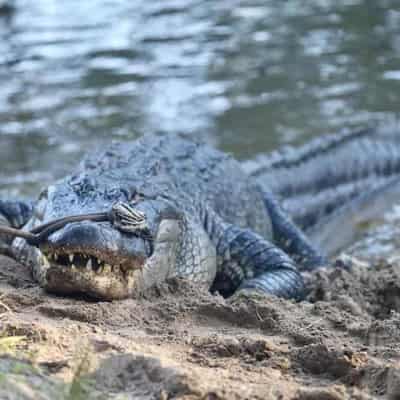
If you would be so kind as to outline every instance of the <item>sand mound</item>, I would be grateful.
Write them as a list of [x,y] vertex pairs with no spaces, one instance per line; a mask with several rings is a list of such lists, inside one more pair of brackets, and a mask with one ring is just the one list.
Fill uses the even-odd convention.
[[307,302],[296,303],[271,297],[238,297],[228,300],[209,294],[184,281],[171,281],[140,299],[111,302],[91,302],[87,300],[56,297],[45,293],[33,282],[24,267],[3,256],[0,260],[0,315],[2,338],[16,338],[17,343],[0,358],[0,399],[243,399],[339,399],[400,398],[400,266],[386,263],[370,265],[354,262],[337,262],[335,267],[310,274],[307,279],[310,290]]

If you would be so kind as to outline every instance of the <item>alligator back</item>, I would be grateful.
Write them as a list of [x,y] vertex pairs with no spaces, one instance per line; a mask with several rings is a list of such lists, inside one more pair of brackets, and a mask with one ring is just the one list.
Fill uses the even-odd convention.
[[83,162],[77,176],[68,177],[66,182],[81,181],[88,181],[95,190],[93,201],[94,209],[99,208],[96,204],[98,194],[114,187],[118,190],[122,188],[132,196],[137,192],[150,196],[166,195],[178,202],[181,207],[191,212],[196,212],[192,205],[198,202],[205,202],[210,206],[226,221],[241,227],[247,227],[267,238],[272,236],[270,219],[264,205],[262,192],[249,178],[238,162],[228,155],[199,142],[194,142],[177,135],[159,136],[147,135],[133,142],[114,144],[105,151],[89,155]]

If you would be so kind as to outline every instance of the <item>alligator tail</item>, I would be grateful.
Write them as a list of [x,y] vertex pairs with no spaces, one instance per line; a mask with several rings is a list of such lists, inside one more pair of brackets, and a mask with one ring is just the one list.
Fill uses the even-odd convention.
[[381,224],[385,221],[385,213],[389,212],[400,199],[400,176],[395,176],[390,179],[383,181],[374,188],[364,192],[351,201],[322,218],[312,227],[307,231],[307,235],[311,243],[317,248],[323,250],[325,255],[332,256],[356,241],[362,237],[366,228]]
[[297,224],[306,230],[310,229],[321,220],[345,204],[358,197],[362,193],[378,189],[395,176],[400,176],[400,126],[377,130],[371,129],[355,132],[348,132],[315,139],[299,148],[287,147],[267,155],[258,156],[255,160],[245,162],[244,167],[249,174],[254,177],[265,190],[272,192],[281,199],[283,207]]

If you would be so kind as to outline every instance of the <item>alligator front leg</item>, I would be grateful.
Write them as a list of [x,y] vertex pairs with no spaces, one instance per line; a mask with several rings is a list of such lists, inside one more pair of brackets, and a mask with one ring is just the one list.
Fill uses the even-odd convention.
[[296,225],[282,209],[272,193],[265,192],[264,201],[265,204],[272,222],[274,239],[278,246],[286,252],[305,270],[312,270],[327,264],[327,259],[312,245],[310,241],[300,228],[296,226]]
[[[17,200],[14,201],[10,200],[0,200],[0,223],[15,228],[20,228],[27,223],[33,212],[33,204],[32,202]],[[0,254],[10,255],[10,247],[13,237],[5,235],[0,234]]]
[[251,290],[299,300],[304,297],[304,283],[295,263],[285,252],[272,243],[250,230],[241,228],[223,221],[213,212],[208,211],[205,218],[205,228],[216,248],[217,256],[217,276],[211,290],[220,292],[223,296],[228,297],[238,290]]

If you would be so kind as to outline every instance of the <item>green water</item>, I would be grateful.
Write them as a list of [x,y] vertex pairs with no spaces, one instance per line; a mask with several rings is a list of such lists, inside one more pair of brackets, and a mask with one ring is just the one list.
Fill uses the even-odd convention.
[[374,123],[397,120],[400,95],[400,1],[376,0],[197,1],[193,0],[130,1],[93,0],[89,1],[17,0],[14,15],[0,17],[0,195],[30,195],[71,169],[85,152],[113,139],[128,140],[148,132],[184,132],[201,137],[240,158],[247,158],[285,144],[298,144],[314,136],[335,132],[347,127],[356,128]]

